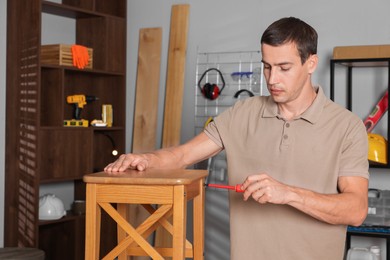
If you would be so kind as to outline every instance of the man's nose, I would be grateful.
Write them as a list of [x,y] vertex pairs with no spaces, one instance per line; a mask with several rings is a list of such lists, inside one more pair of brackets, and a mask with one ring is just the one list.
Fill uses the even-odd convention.
[[278,77],[277,73],[275,69],[270,69],[269,71],[268,80],[268,84],[272,85],[273,84],[278,83],[277,80],[278,82]]

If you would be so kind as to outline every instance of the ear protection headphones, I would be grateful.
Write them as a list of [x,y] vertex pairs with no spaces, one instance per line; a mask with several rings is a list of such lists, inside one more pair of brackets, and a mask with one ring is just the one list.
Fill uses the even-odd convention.
[[246,89],[242,89],[238,91],[237,91],[234,96],[234,98],[238,98],[239,97],[241,93],[245,92],[248,93],[249,96],[252,97],[255,95],[250,91]]
[[[210,68],[205,71],[198,82],[198,86],[200,90],[204,97],[210,100],[214,100],[218,98],[225,86],[225,81],[222,74],[218,69],[214,68]],[[213,70],[218,72],[221,78],[221,80],[223,84],[220,90],[216,84],[207,83],[202,87],[201,88],[200,84],[204,77],[209,71],[213,71]]]

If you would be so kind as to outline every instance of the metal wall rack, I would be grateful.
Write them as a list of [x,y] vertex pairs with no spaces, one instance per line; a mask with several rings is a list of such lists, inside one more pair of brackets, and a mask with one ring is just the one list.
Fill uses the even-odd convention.
[[[260,51],[242,51],[240,52],[218,52],[198,53],[197,58],[195,92],[195,135],[202,131],[205,123],[209,117],[214,117],[233,105],[238,99],[248,97],[248,93],[242,93],[238,98],[234,98],[234,94],[241,89],[246,89],[250,91],[255,95],[267,95],[268,92],[263,83],[261,56]],[[205,71],[210,68],[217,68],[221,73],[225,81],[226,85],[220,96],[215,100],[209,100],[203,97],[197,83]],[[212,84],[217,84],[220,88],[222,84],[220,76],[216,71],[211,71],[204,76],[200,85],[201,87],[208,82]],[[233,79],[231,74],[235,72],[243,73],[244,74]]]

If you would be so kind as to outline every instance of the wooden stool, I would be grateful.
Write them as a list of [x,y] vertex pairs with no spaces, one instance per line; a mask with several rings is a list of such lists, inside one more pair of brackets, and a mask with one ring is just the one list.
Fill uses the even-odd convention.
[[32,248],[14,247],[7,247],[3,248],[0,248],[0,259],[19,260],[43,260],[45,259],[45,255],[44,251],[41,250],[36,248]]
[[[127,259],[127,256],[149,256],[153,259],[161,259],[165,256],[170,256],[174,260],[181,260],[185,258],[203,259],[204,243],[204,179],[207,175],[207,170],[187,170],[183,169],[169,170],[149,169],[143,172],[131,170],[124,173],[112,174],[101,172],[87,175],[83,178],[86,183],[86,230],[85,259],[99,259],[101,209],[105,210],[111,218],[117,222],[118,230],[118,244],[103,259]],[[172,235],[172,248],[155,248],[146,240],[160,225]],[[134,227],[128,222],[127,209],[128,204],[140,204],[151,214],[139,227]],[[193,234],[193,245],[186,240],[186,210],[187,201],[193,199]],[[117,210],[110,204],[117,203]],[[160,205],[156,210],[151,204]],[[172,216],[172,223],[166,219]]]

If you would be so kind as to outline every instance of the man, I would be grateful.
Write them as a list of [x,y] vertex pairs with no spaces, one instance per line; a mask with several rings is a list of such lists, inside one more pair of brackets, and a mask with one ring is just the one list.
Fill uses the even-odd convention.
[[238,102],[232,107],[217,117],[206,127],[205,131],[183,145],[142,155],[130,154],[124,155],[104,169],[109,172],[120,172],[130,168],[135,168],[141,171],[151,167],[164,168],[183,168],[210,157],[225,149],[227,157],[230,184],[242,183],[241,188],[245,190],[244,194],[230,192],[230,205],[231,259],[316,260],[343,259],[346,229],[347,225],[359,226],[364,220],[367,213],[368,171],[367,152],[368,148],[366,131],[362,121],[349,111],[334,103],[325,96],[321,87],[312,85],[311,76],[318,64],[317,49],[317,33],[312,27],[297,18],[290,17],[278,20],[268,27],[261,38],[262,61],[264,65],[264,74],[270,96],[249,98]]

